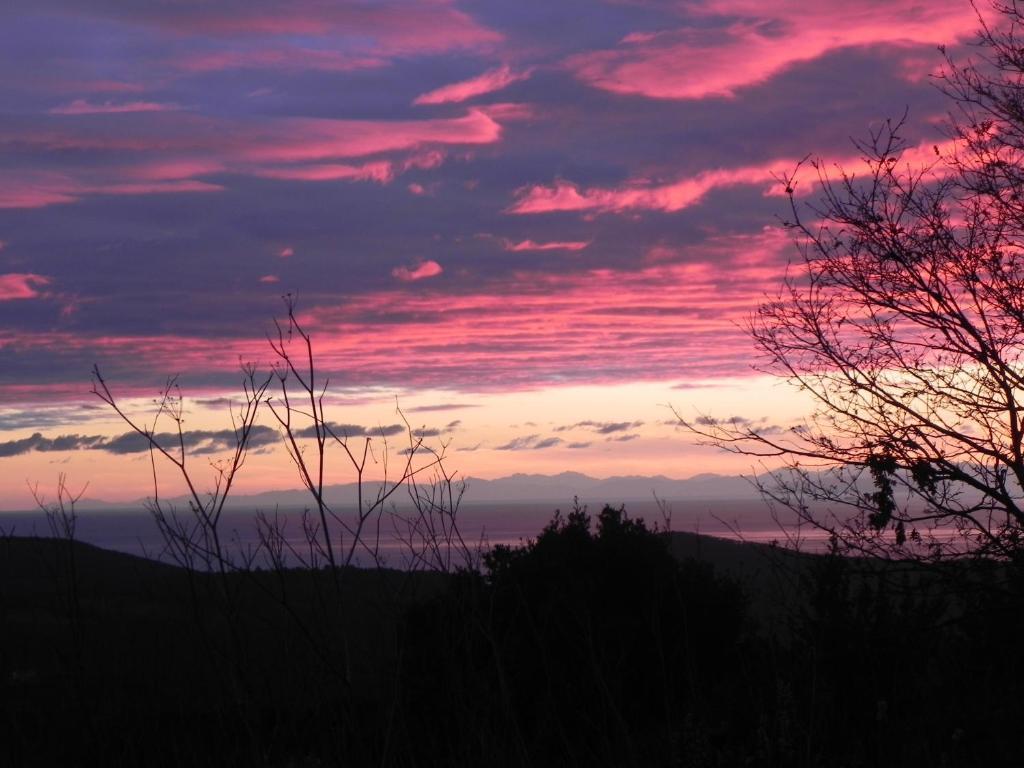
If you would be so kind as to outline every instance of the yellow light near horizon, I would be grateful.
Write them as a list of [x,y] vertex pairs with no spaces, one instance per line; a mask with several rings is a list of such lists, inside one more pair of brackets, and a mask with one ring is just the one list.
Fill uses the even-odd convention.
[[[517,473],[556,474],[563,471],[577,471],[599,477],[618,475],[664,475],[681,478],[707,472],[731,474],[751,472],[752,460],[696,445],[692,436],[674,426],[674,411],[688,419],[704,414],[725,418],[736,416],[786,425],[808,411],[809,402],[793,389],[768,376],[694,382],[681,389],[668,382],[637,382],[615,385],[566,386],[508,392],[406,391],[396,396],[410,427],[447,430],[441,438],[431,439],[431,445],[447,444],[446,468],[461,475],[491,479]],[[72,488],[89,483],[88,497],[121,502],[151,495],[153,488],[148,453],[115,455],[94,449],[69,452],[33,452],[0,459],[0,509],[28,509],[33,503],[26,483],[52,484],[60,471],[69,473]],[[400,423],[395,394],[371,390],[330,397],[325,414],[331,422],[377,427]],[[297,471],[280,444],[250,453],[234,492],[242,494],[301,487]],[[201,405],[198,398],[186,398],[185,430],[224,430],[232,426],[228,405]],[[24,430],[3,434],[2,441],[27,437],[34,431],[43,431],[49,436],[69,433],[119,435],[128,428],[105,412],[98,412],[96,421],[40,430]],[[330,452],[327,483],[350,483],[356,478],[339,450]],[[181,489],[172,465],[158,461],[161,493],[177,494]],[[201,487],[212,486],[213,471],[208,464],[209,456],[194,456],[190,466]],[[533,436],[536,441],[556,437],[563,441],[545,449],[501,450],[502,446]],[[151,402],[139,399],[124,402],[125,408],[142,423],[152,425]],[[629,427],[605,434],[589,423],[629,423]],[[394,453],[408,442],[401,434],[388,440]],[[275,427],[273,416],[265,411],[259,423]],[[380,475],[379,462],[366,474],[372,479]],[[174,424],[168,421],[157,425],[159,431],[170,431]],[[570,443],[590,443],[584,448],[569,448]],[[636,435],[626,442],[614,439],[627,435]],[[442,405],[462,407],[434,411]]]

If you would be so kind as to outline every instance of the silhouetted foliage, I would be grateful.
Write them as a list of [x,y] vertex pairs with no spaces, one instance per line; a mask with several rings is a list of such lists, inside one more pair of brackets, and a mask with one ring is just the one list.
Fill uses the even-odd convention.
[[615,765],[673,764],[687,753],[710,748],[723,755],[743,739],[737,726],[747,700],[732,671],[741,667],[746,605],[737,584],[716,576],[707,563],[677,561],[668,553],[666,536],[648,529],[642,520],[629,518],[623,509],[606,506],[598,515],[595,531],[586,509],[577,507],[565,517],[558,513],[536,540],[520,547],[497,546],[485,558],[486,574],[462,573],[448,599],[421,609],[410,621],[417,644],[407,655],[406,669],[412,688],[411,711],[420,712],[423,739],[443,738],[441,724],[450,714],[473,732],[486,735],[475,758],[488,763],[487,750],[508,756],[508,763]]
[[[324,569],[197,571],[107,552],[72,541],[0,537],[0,765],[203,766],[736,766],[775,768],[1016,765],[1019,757],[1017,730],[1024,693],[1024,665],[1015,646],[1024,629],[1023,591],[1015,567],[978,561],[942,565],[959,572],[949,577],[914,562],[896,563],[844,556],[837,543],[827,554],[799,555],[757,545],[707,548],[736,575],[724,579],[710,562],[672,558],[668,534],[651,530],[620,508],[606,507],[592,519],[583,508],[555,517],[535,541],[493,550],[483,568],[448,574],[349,569],[338,582]],[[336,582],[341,585],[344,613],[322,609]],[[224,613],[220,588],[230,589],[236,611]],[[76,609],[67,602],[71,584],[80,599]],[[765,584],[793,582],[786,594]],[[1005,583],[1000,592],[973,586]]]

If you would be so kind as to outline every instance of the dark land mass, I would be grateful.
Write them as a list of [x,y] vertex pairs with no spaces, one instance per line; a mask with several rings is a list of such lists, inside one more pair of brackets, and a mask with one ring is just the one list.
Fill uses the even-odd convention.
[[14,766],[338,766],[623,765],[652,766],[985,766],[1018,764],[1024,680],[1019,644],[1024,614],[1013,567],[978,563],[935,571],[904,563],[880,563],[688,534],[660,534],[610,506],[591,518],[581,510],[555,518],[535,541],[494,548],[479,568],[446,574],[378,569],[241,568],[220,573],[190,569],[60,539],[0,537],[0,764]]

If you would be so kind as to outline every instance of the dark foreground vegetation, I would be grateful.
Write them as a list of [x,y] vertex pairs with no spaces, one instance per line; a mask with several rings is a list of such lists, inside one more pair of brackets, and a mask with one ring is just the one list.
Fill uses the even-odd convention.
[[196,572],[59,539],[0,538],[0,763],[5,765],[258,766],[382,765],[387,766],[577,765],[654,766],[989,766],[1018,764],[1023,664],[1018,649],[1024,605],[1011,568],[978,565],[927,571],[919,564],[906,567],[658,532],[619,509],[605,508],[593,520],[582,508],[555,518],[533,544],[492,550],[480,568],[449,575],[382,570],[250,568],[227,573]]

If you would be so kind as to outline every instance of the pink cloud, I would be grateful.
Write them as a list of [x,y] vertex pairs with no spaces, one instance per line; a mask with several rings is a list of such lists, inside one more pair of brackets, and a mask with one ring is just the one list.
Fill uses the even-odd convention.
[[[0,401],[10,404],[17,403],[37,403],[41,404],[72,403],[84,401],[82,387],[79,382],[71,383],[48,383],[33,382],[29,384],[0,384]],[[0,337],[0,348],[5,347],[4,339]],[[139,394],[144,396],[144,391],[140,387]]]
[[428,170],[439,167],[445,162],[445,152],[438,150],[432,149],[430,150],[417,152],[407,158],[403,164],[403,170],[415,169]]
[[[752,235],[720,236],[697,246],[681,246],[675,259],[634,269],[600,269],[557,275],[526,271],[503,276],[500,281],[471,281],[462,292],[450,293],[435,281],[425,280],[413,291],[400,287],[331,299],[321,306],[301,308],[300,319],[314,336],[319,367],[338,383],[386,385],[415,381],[418,386],[466,390],[511,389],[579,382],[595,383],[636,379],[686,381],[749,374],[749,339],[741,325],[766,292],[778,286],[793,246],[786,231],[773,227]],[[0,346],[18,355],[19,350],[50,350],[55,357],[86,354],[103,366],[131,358],[137,371],[188,370],[234,373],[237,359],[266,360],[266,340],[257,332],[241,338],[164,336],[86,336],[63,331],[17,332],[0,327]],[[411,275],[422,270],[427,261],[405,269]]]
[[[187,113],[170,114],[156,125],[156,134],[143,137],[125,127],[105,126],[101,135],[87,128],[0,132],[0,140],[25,144],[46,152],[73,150],[119,152],[133,161],[117,166],[69,165],[60,172],[36,170],[12,171],[0,176],[0,208],[31,208],[71,202],[90,194],[148,194],[220,191],[224,187],[201,178],[218,172],[285,180],[310,181],[344,180],[389,183],[400,173],[411,169],[430,170],[444,162],[448,147],[490,144],[502,139],[502,125],[482,110],[470,109],[463,116],[420,120],[347,120],[291,118],[265,120],[254,125],[202,117]],[[338,162],[371,157],[364,162]]]
[[502,90],[513,83],[527,79],[532,74],[528,71],[516,73],[507,65],[483,73],[473,78],[444,86],[420,95],[412,103],[416,105],[429,105],[449,103],[460,103],[478,96]]
[[340,2],[324,3],[317,0],[254,0],[227,11],[210,7],[206,4],[142,4],[121,7],[119,18],[128,15],[142,21],[212,37],[319,36],[330,40],[338,47],[362,49],[381,55],[407,55],[417,53],[437,53],[456,49],[487,50],[503,40],[502,35],[480,24],[449,0],[383,0],[371,3]]
[[[91,336],[62,331],[30,333],[0,329],[0,349],[10,350],[16,353],[20,350],[49,349],[57,359],[64,354],[85,351],[98,363],[118,361],[128,357],[145,362],[140,370],[151,364],[158,370],[176,370],[179,366],[193,370],[204,370],[224,372],[236,369],[239,356],[246,360],[260,360],[265,358],[266,340],[229,338],[221,337],[203,339],[179,335],[131,335]],[[81,395],[84,385],[79,381],[73,387]],[[52,385],[55,390],[63,389],[66,385]],[[0,391],[19,388],[4,386]]]
[[225,170],[224,164],[216,160],[203,158],[192,158],[183,156],[179,158],[140,162],[133,165],[116,167],[112,169],[115,174],[127,179],[145,181],[172,181],[187,180],[192,178],[221,172]]
[[407,188],[410,193],[414,195],[421,196],[426,194],[426,189],[421,185],[417,183],[410,183]]
[[71,203],[87,195],[133,195],[211,192],[221,191],[223,187],[194,179],[180,178],[163,179],[132,176],[130,169],[125,172],[123,168],[124,175],[111,175],[108,180],[86,180],[91,174],[83,173],[79,176],[69,173],[40,172],[34,171],[7,174],[0,178],[0,208],[35,208],[64,203]]
[[663,244],[656,244],[648,249],[644,256],[644,262],[651,264],[657,264],[676,261],[680,258],[680,250]]
[[270,274],[259,277],[259,283],[270,284],[275,284],[280,282],[280,278],[275,275]]
[[43,151],[84,150],[145,152],[180,153],[190,162],[198,158],[225,166],[232,164],[237,171],[243,162],[281,163],[354,158],[390,152],[409,153],[401,167],[427,169],[439,166],[444,160],[446,146],[490,144],[501,140],[502,128],[493,108],[470,108],[457,117],[408,120],[376,120],[309,118],[269,118],[258,121],[240,121],[214,118],[183,111],[169,114],[158,122],[150,124],[145,135],[128,125],[108,124],[99,128],[83,125],[28,130],[16,128],[0,129],[0,141],[23,144]]
[[360,181],[375,181],[379,183],[388,183],[394,178],[394,171],[390,162],[382,161],[360,165],[336,164],[316,164],[299,166],[259,168],[252,171],[252,175],[267,178],[286,180],[319,181],[345,180]]
[[73,179],[65,174],[46,172],[24,171],[20,172],[8,172],[0,177],[0,209],[9,208],[37,208],[55,204],[72,202],[77,199],[73,191],[76,183]]
[[[764,82],[797,63],[813,60],[838,49],[885,44],[901,46],[945,44],[972,36],[979,22],[970,4],[951,0],[923,3],[912,0],[861,0],[851,3],[808,3],[797,0],[783,0],[769,5],[753,0],[719,0],[701,5],[686,5],[688,12],[705,19],[699,25],[654,33],[638,33],[626,36],[615,49],[583,53],[572,57],[565,64],[582,81],[607,91],[669,99],[694,99],[733,96],[737,89]],[[718,28],[706,28],[707,18],[723,21]]]
[[530,104],[514,102],[497,102],[495,103],[477,105],[476,109],[496,121],[507,122],[527,120],[535,118],[538,114],[535,106]]
[[[645,266],[636,270],[602,269],[564,275],[523,272],[503,278],[501,282],[454,295],[429,285],[416,292],[388,291],[353,297],[342,305],[310,309],[301,318],[318,334],[328,370],[358,359],[359,370],[348,369],[353,375],[371,380],[401,380],[414,374],[419,385],[474,389],[527,387],[571,381],[622,381],[622,377],[673,380],[749,375],[749,339],[741,327],[749,312],[782,277],[792,244],[786,232],[774,227],[753,235],[721,237],[682,251],[674,262]],[[416,318],[407,322],[382,324],[374,321],[383,306],[391,314]]]
[[9,273],[0,275],[0,301],[37,298],[42,295],[37,288],[50,284],[50,278],[32,273]]
[[590,245],[590,241],[560,241],[539,243],[529,239],[517,242],[506,239],[503,239],[503,246],[506,251],[516,252],[529,251],[564,250],[575,251],[579,251],[584,249]]
[[0,142],[16,142],[24,146],[47,152],[55,152],[67,150],[139,153],[150,151],[172,152],[195,148],[197,141],[195,137],[186,137],[187,129],[196,130],[203,119],[184,113],[168,113],[153,135],[143,136],[136,130],[123,125],[113,124],[94,126],[88,123],[77,123],[73,129],[51,123],[32,129],[0,129]]
[[937,60],[933,51],[909,51],[899,58],[899,74],[905,80],[912,83],[921,83],[936,75],[941,71],[943,64],[942,60]]
[[191,55],[173,62],[180,69],[187,72],[198,73],[239,69],[267,69],[297,71],[310,70],[330,72],[347,72],[382,67],[388,64],[387,59],[377,56],[358,54],[349,54],[337,51],[294,47],[260,48],[248,50],[222,50]]
[[[765,195],[781,195],[786,193],[778,178],[795,172],[794,185],[801,194],[809,193],[820,180],[818,170],[809,163],[799,164],[797,160],[780,158],[766,163],[727,169],[707,170],[675,182],[661,183],[637,178],[617,187],[596,187],[584,188],[564,180],[558,180],[550,186],[534,185],[521,188],[516,193],[516,201],[506,210],[510,214],[531,214],[555,212],[618,213],[644,210],[674,212],[699,204],[707,194],[716,189],[740,185],[760,186]],[[941,175],[946,169],[937,155],[944,156],[955,150],[954,142],[946,141],[937,145],[929,141],[903,152],[900,162],[911,167],[933,167],[933,174]],[[848,173],[862,174],[870,169],[862,157],[849,157],[818,163],[825,172],[843,170]]]
[[123,94],[142,93],[146,91],[146,86],[139,83],[121,80],[103,79],[79,79],[40,74],[34,81],[46,92],[55,93],[78,94],[82,93],[97,94]]
[[112,80],[99,80],[97,81],[90,81],[84,84],[82,89],[88,92],[101,93],[140,93],[145,91],[145,86],[138,83]]
[[92,81],[86,81],[80,84],[70,83],[73,87],[72,90],[78,90],[93,93],[140,93],[146,91],[145,86],[137,83],[113,80],[94,80]]
[[281,258],[289,258],[295,255],[295,251],[291,246],[283,248],[278,255]]
[[83,115],[178,111],[183,107],[172,103],[162,103],[146,101],[139,101],[116,103],[112,102],[94,103],[84,99],[77,99],[67,104],[49,109],[49,113],[57,115]]
[[412,269],[403,266],[394,268],[390,274],[397,279],[406,282],[417,281],[438,276],[444,272],[442,268],[435,260],[426,260],[418,263],[418,265]]
[[351,158],[386,152],[415,150],[429,144],[489,144],[499,141],[502,132],[501,125],[481,110],[471,109],[462,117],[427,120],[400,120],[390,121],[289,118],[278,121],[253,137],[253,146],[237,148],[241,156],[256,162],[304,162],[336,158]]
[[225,190],[222,186],[196,180],[185,179],[146,183],[113,183],[92,186],[88,185],[80,187],[76,194],[80,196],[85,195],[140,195],[163,194],[202,193],[219,192]]
[[537,185],[520,189],[516,192],[517,199],[507,212],[518,214],[531,214],[562,211],[569,211],[606,213],[611,212],[619,213],[629,210],[656,210],[668,212],[678,211],[696,204],[713,189],[741,184],[763,184],[773,181],[773,172],[782,172],[795,166],[797,161],[781,161],[769,166],[754,166],[735,169],[706,171],[681,181],[664,184],[655,183],[642,179],[632,181],[620,187],[608,188],[583,188],[561,179],[550,186]]

